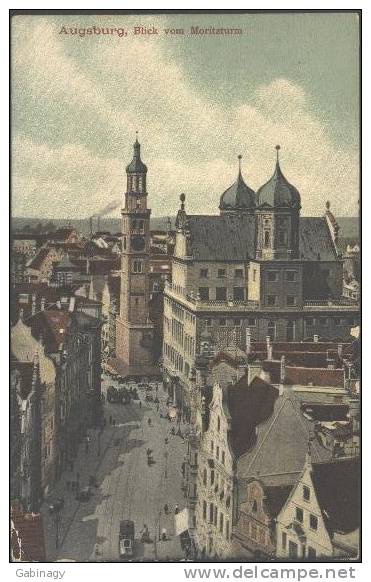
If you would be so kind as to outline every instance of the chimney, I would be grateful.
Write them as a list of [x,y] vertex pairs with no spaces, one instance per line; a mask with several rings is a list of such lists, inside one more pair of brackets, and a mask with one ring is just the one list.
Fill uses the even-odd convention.
[[41,300],[41,311],[44,311],[45,309],[45,297],[42,297]]
[[246,353],[248,356],[251,352],[251,332],[250,327],[247,327],[246,330]]
[[35,315],[36,311],[36,296],[34,293],[32,296],[32,303],[31,312],[32,316]]
[[284,384],[285,380],[285,356],[283,355],[281,356],[280,367],[280,383],[283,384]]
[[314,343],[318,343],[319,339],[319,336],[315,334],[313,337],[313,339]]

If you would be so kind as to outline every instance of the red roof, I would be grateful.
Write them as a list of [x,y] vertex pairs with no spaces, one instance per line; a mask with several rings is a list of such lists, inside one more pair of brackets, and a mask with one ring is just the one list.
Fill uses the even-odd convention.
[[44,534],[42,517],[40,514],[26,513],[19,509],[11,507],[11,517],[14,524],[14,528],[11,532],[11,549],[15,560],[42,562],[46,560]]
[[[325,352],[328,350],[337,351],[339,343],[345,347],[350,346],[349,342],[271,342],[274,351],[287,352]],[[259,342],[251,341],[251,353],[268,351],[267,350],[267,342]]]
[[329,386],[327,387],[344,387],[344,371],[341,369],[313,368],[307,368],[293,367],[285,366],[285,384],[298,385]]

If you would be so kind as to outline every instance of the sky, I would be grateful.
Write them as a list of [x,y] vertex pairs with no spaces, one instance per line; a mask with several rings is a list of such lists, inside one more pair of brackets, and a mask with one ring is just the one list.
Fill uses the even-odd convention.
[[[173,216],[179,207],[179,194],[185,192],[187,213],[217,214],[220,195],[236,180],[240,153],[244,179],[255,191],[270,178],[274,170],[276,144],[280,144],[281,167],[286,177],[301,193],[303,215],[322,215],[328,199],[335,216],[357,215],[359,194],[359,119],[358,16],[353,13],[322,13],[263,14],[107,15],[17,15],[12,18],[12,216],[47,218],[81,218],[93,215],[113,201],[119,207],[108,215],[118,217],[126,186],[125,166],[131,161],[136,130],[142,147],[142,158],[148,167],[148,204],[154,216]],[[191,26],[241,28],[242,35],[190,35]],[[64,34],[71,28],[84,29],[94,27],[124,28],[128,35]],[[158,34],[134,35],[133,28],[139,26],[158,29]],[[184,28],[185,35],[166,34],[165,30]]]

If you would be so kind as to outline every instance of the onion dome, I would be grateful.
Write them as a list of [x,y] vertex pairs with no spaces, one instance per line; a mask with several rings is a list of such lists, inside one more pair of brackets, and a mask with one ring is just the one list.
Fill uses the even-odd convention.
[[238,155],[239,163],[239,170],[237,180],[221,195],[219,208],[222,210],[227,210],[255,208],[255,192],[247,186],[242,176],[241,169],[241,162],[242,156]]
[[140,155],[140,144],[138,140],[138,132],[136,132],[137,135],[136,140],[133,146],[134,152],[133,158],[131,162],[127,165],[126,170],[127,173],[147,173],[147,167],[142,161]]
[[260,188],[257,193],[257,202],[258,206],[282,207],[297,208],[301,208],[301,200],[300,195],[297,189],[287,181],[281,170],[279,162],[279,154],[280,146],[276,146],[277,154],[277,160],[274,173],[270,180]]

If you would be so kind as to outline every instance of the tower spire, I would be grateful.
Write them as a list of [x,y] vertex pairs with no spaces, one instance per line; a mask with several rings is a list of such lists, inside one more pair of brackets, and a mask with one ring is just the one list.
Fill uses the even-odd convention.
[[279,164],[279,152],[281,148],[280,144],[275,146],[276,152],[276,162],[278,166]]
[[241,169],[242,163],[241,164],[242,157],[241,153],[240,155],[238,155],[239,170],[239,174],[241,174],[241,171],[242,167]]

